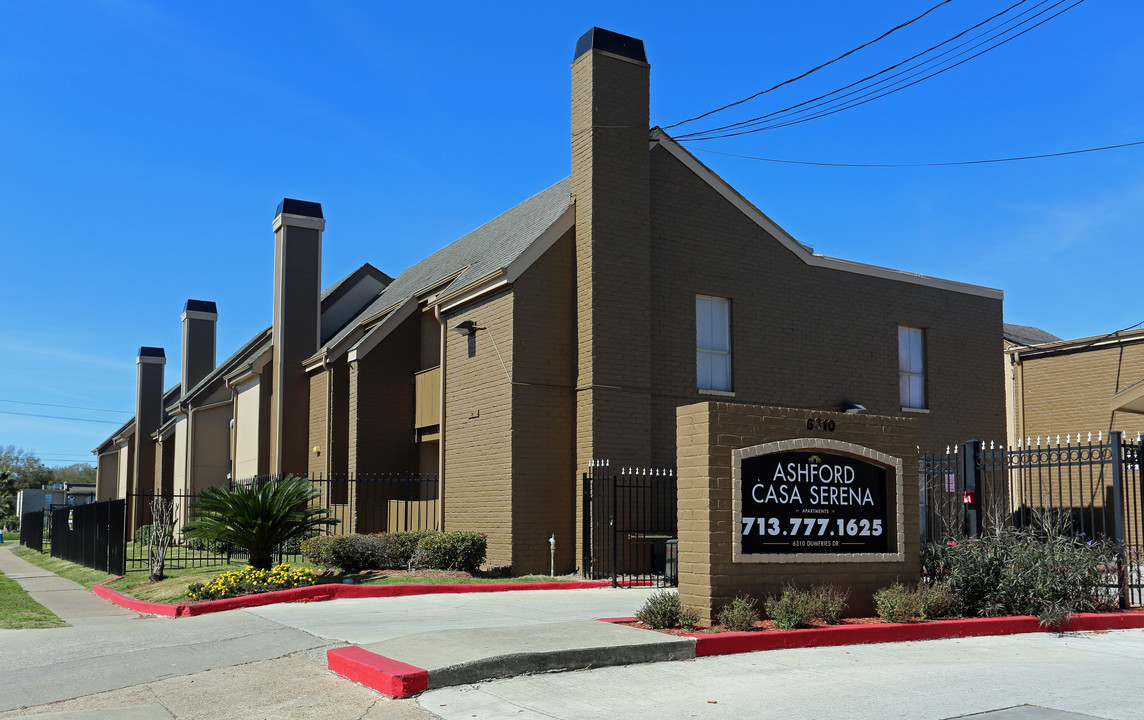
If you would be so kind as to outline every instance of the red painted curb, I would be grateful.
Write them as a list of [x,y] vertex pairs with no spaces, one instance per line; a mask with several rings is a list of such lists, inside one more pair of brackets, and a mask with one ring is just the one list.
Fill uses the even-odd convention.
[[[843,625],[818,628],[756,632],[725,632],[714,634],[691,634],[696,641],[697,657],[769,650],[911,641],[963,637],[992,636],[1038,632],[1052,632],[1057,629],[1042,627],[1037,618],[1029,616],[1010,617],[954,619],[908,624],[879,623],[864,625]],[[1060,630],[1075,631],[1140,628],[1144,627],[1144,613],[1088,613],[1075,615]]]
[[181,615],[180,610],[187,607],[181,604],[161,603],[138,600],[125,595],[115,590],[105,587],[105,583],[119,579],[119,577],[114,577],[92,586],[93,593],[100,597],[107,599],[122,607],[142,613],[173,617]]
[[102,585],[120,578],[111,578],[93,587],[94,593],[126,608],[145,613],[172,617],[195,616],[214,612],[288,602],[310,602],[344,598],[395,597],[430,594],[502,592],[508,591],[590,589],[611,586],[609,581],[543,582],[527,583],[455,584],[426,585],[406,584],[375,586],[336,584],[324,584],[224,599],[185,604],[148,602],[137,600]]
[[420,693],[427,689],[428,681],[428,672],[424,669],[385,657],[356,646],[327,650],[328,668],[337,674],[373,689],[385,695],[396,698],[401,698]]

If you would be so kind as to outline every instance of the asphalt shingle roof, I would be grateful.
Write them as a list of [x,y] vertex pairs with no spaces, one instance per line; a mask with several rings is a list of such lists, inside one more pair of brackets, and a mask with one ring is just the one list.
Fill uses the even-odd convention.
[[1016,344],[1027,346],[1059,341],[1060,338],[1034,326],[1026,326],[1004,323],[1003,328],[1003,336],[1006,341]]
[[[377,315],[387,308],[404,302],[426,288],[436,285],[452,275],[461,273],[439,292],[443,294],[464,287],[498,269],[506,267],[522,253],[563,214],[571,201],[571,179],[565,178],[417,263],[400,274],[358,316],[359,320]],[[352,332],[358,323],[352,322],[325,344],[323,350],[336,346]]]

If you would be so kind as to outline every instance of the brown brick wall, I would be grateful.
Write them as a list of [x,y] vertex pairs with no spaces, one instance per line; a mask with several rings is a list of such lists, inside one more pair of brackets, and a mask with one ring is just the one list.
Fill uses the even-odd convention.
[[576,507],[575,422],[576,320],[574,310],[574,236],[570,231],[525,272],[514,286],[514,304],[529,311],[513,314],[513,393],[512,522],[514,542],[512,564],[515,572],[548,572],[550,567],[549,537],[555,535],[557,543],[556,572],[569,573],[576,568]]
[[489,328],[467,337],[448,332],[446,341],[444,497],[446,530],[470,530],[486,533],[489,537],[487,563],[492,566],[512,565],[512,500],[513,496],[512,431],[512,389],[493,346],[494,339],[506,366],[512,369],[514,356],[513,295],[506,292],[470,305],[445,318],[450,327],[464,320],[474,320],[478,326]]
[[[1005,432],[1003,375],[997,363],[997,340],[1002,334],[1002,301],[831,269],[808,266],[663,149],[652,151],[652,328],[653,365],[652,462],[667,464],[675,458],[674,407],[711,398],[696,391],[695,308],[696,293],[731,298],[733,401],[795,407],[837,409],[844,399],[859,402],[872,414],[916,417],[919,445],[932,449],[968,439],[1002,440]],[[897,340],[898,324],[926,328],[928,413],[903,413],[900,408]]]
[[577,416],[577,465],[583,469],[596,456],[645,466],[650,460],[647,438],[640,434],[650,425],[651,347],[647,316],[651,296],[648,145],[649,66],[593,50],[579,57],[572,65],[572,191],[576,209],[576,256],[578,339]]
[[[1122,344],[1087,348],[1080,352],[1053,355],[1028,352],[1016,355],[1019,360],[1008,367],[1015,379],[1012,406],[1015,412],[1015,436],[1009,439],[1015,445],[1017,438],[1060,437],[1092,434],[1095,442],[1099,431],[1107,438],[1110,430],[1120,430],[1133,440],[1138,432],[1144,432],[1144,415],[1112,412],[1108,404],[1115,393],[1144,378],[1144,336]],[[1007,360],[1015,356],[1011,353],[1006,356]]]
[[[779,591],[785,582],[803,586],[819,583],[833,583],[851,589],[849,613],[859,615],[872,613],[872,592],[895,581],[916,582],[920,574],[920,551],[915,419],[909,418],[841,414],[727,403],[704,402],[678,408],[678,497],[680,594],[684,605],[698,610],[706,621],[736,595],[746,594],[759,598]],[[733,524],[732,487],[732,450],[766,443],[805,437],[827,439],[851,443],[903,459],[902,490],[904,561],[857,563],[850,562],[732,563]],[[835,432],[806,431],[807,417],[824,417],[836,420]]]
[[[309,375],[309,421],[308,472],[310,476],[326,476],[329,472],[328,464],[329,449],[327,439],[327,431],[329,420],[328,384],[328,370],[319,370]],[[316,456],[313,450],[316,446],[319,450]]]

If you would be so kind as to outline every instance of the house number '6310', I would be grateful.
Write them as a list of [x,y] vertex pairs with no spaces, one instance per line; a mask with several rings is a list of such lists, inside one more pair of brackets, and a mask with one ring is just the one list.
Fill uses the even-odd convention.
[[836,424],[834,419],[808,418],[806,422],[806,426],[808,430],[824,430],[830,432],[835,431]]

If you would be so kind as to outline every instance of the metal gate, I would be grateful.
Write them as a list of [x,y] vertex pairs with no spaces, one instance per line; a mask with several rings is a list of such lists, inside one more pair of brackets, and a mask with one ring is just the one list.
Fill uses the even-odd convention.
[[677,508],[675,471],[668,469],[626,468],[615,472],[607,461],[594,461],[589,472],[583,475],[583,550],[582,565],[584,576],[593,579],[610,579],[613,586],[650,585],[661,586],[676,585],[678,574],[677,549]]
[[43,510],[38,510],[31,512],[22,514],[20,524],[20,544],[42,553],[43,549],[44,514]]
[[937,454],[924,454],[919,457],[922,542],[934,542],[976,535],[995,526],[1023,527],[1029,525],[1037,514],[1050,513],[1054,519],[1064,522],[1073,532],[1088,538],[1115,541],[1123,547],[1119,572],[1126,602],[1132,605],[1144,605],[1144,485],[1141,481],[1141,439],[1126,440],[1115,430],[1106,441],[1100,433],[1096,438],[1075,436],[1030,439],[1013,448],[995,447],[972,441]]

